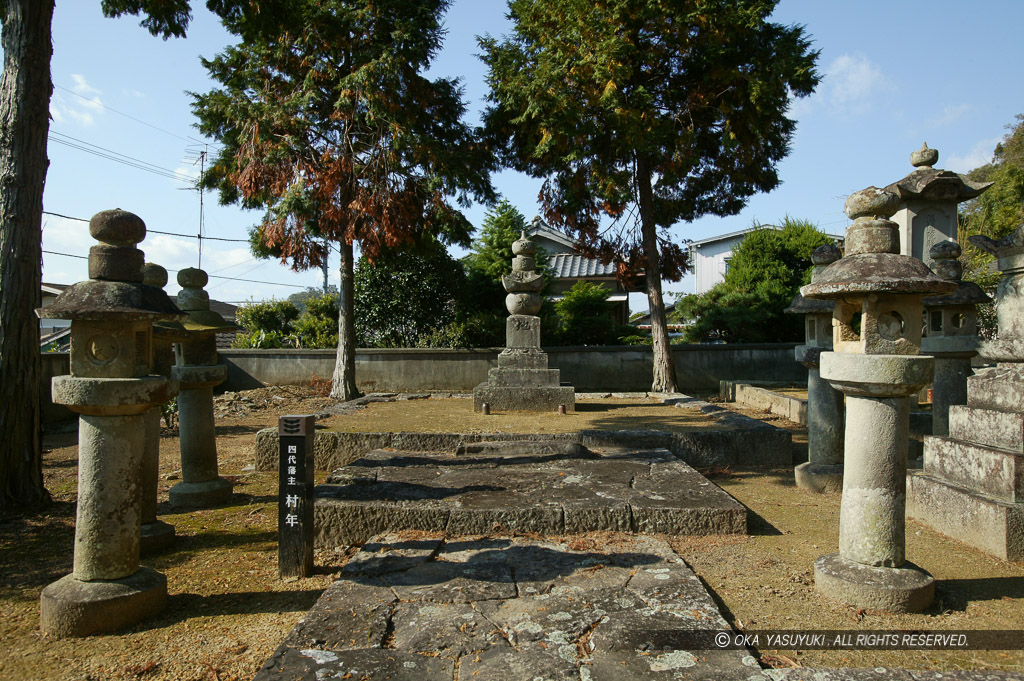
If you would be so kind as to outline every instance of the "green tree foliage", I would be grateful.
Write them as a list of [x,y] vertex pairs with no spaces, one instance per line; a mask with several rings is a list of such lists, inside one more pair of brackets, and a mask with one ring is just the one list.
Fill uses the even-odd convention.
[[236,313],[236,321],[243,330],[236,335],[233,346],[239,348],[328,348],[337,346],[337,293],[321,294],[304,298],[304,307],[301,311],[291,300],[251,301],[239,307]]
[[[521,212],[506,200],[502,199],[496,206],[486,212],[479,237],[473,241],[470,254],[465,259],[467,270],[481,275],[500,284],[501,276],[511,273],[513,256],[512,245],[528,227],[525,218]],[[538,247],[534,257],[538,271],[544,272],[547,261],[547,255],[543,248]]]
[[554,309],[557,320],[557,345],[607,345],[619,342],[620,337],[632,331],[631,327],[623,327],[616,322],[613,316],[613,305],[607,301],[612,291],[603,285],[585,281],[578,281],[561,299],[554,304]]
[[686,253],[667,231],[680,220],[689,222],[705,214],[730,215],[739,212],[750,195],[778,186],[776,163],[787,154],[796,123],[784,115],[792,97],[809,95],[817,83],[816,57],[801,27],[772,23],[768,19],[776,3],[769,0],[682,0],[670,3],[653,0],[512,0],[509,4],[514,33],[500,42],[490,37],[481,39],[491,92],[485,125],[502,148],[504,163],[544,179],[542,198],[547,222],[577,235],[584,249],[608,262],[616,260],[624,274],[645,270],[655,353],[653,390],[676,390],[660,280],[677,280],[687,267]]
[[299,270],[321,265],[324,255],[323,240],[337,241],[342,253],[338,359],[332,384],[332,396],[343,400],[355,396],[354,243],[358,242],[366,258],[374,260],[385,250],[414,242],[424,234],[438,235],[449,243],[469,243],[470,225],[451,199],[465,205],[472,195],[490,200],[490,152],[477,142],[474,131],[460,121],[464,110],[457,81],[446,79],[431,80],[423,76],[443,37],[440,18],[449,0],[290,0],[277,39],[248,38],[203,64],[221,87],[193,98],[201,130],[225,145],[204,179],[204,184],[220,188],[222,200],[266,211],[255,232],[258,244]]
[[802,318],[783,313],[802,285],[809,283],[812,251],[821,245],[832,241],[809,222],[786,217],[781,230],[761,229],[748,234],[734,252],[723,281],[704,294],[683,296],[676,302],[675,315],[680,322],[686,324],[682,339],[691,343],[714,341],[737,342],[778,342],[802,339]]
[[434,241],[415,248],[394,249],[381,252],[372,263],[367,257],[360,258],[355,270],[355,315],[360,345],[366,347],[414,347],[424,343],[430,335],[456,321],[462,311],[465,274],[461,265],[448,254],[443,245]]

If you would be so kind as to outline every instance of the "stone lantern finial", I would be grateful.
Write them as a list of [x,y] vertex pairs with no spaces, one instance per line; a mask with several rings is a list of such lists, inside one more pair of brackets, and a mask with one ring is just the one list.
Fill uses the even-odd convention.
[[922,167],[932,167],[938,162],[939,154],[937,150],[929,148],[924,141],[920,150],[912,152],[910,159],[911,163],[915,168]]

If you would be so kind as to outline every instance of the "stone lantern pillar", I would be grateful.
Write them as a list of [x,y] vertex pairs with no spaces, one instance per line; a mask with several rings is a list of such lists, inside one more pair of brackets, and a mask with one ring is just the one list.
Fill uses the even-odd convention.
[[[807,411],[808,433],[808,462],[798,465],[794,471],[796,483],[799,487],[817,492],[840,492],[842,488],[843,466],[843,395],[819,376],[820,354],[832,350],[832,321],[834,302],[827,300],[811,300],[798,293],[785,313],[805,315],[805,344],[795,347],[795,359],[808,368],[808,398]],[[824,268],[842,257],[839,248],[832,243],[818,247],[812,254],[812,283],[818,280]]]
[[898,196],[872,187],[850,195],[844,210],[854,222],[846,231],[846,256],[827,267],[815,282],[803,287],[800,293],[809,298],[834,299],[833,328],[834,351],[821,353],[821,376],[846,395],[845,459],[838,554],[825,555],[815,562],[815,586],[822,594],[858,607],[897,612],[917,612],[930,605],[935,589],[931,575],[905,560],[905,522],[909,397],[932,379],[933,358],[919,355],[923,296],[951,293],[956,284],[938,278],[918,259],[900,255],[897,224],[887,219],[899,206]]
[[568,412],[575,411],[575,394],[572,386],[560,384],[559,369],[548,369],[548,357],[540,346],[540,319],[537,315],[543,302],[540,292],[546,279],[535,271],[535,246],[524,231],[512,247],[514,255],[511,274],[502,276],[502,283],[507,292],[506,306],[510,314],[506,327],[506,347],[499,355],[496,368],[489,369],[488,380],[474,388],[474,411],[480,412],[485,403],[494,411],[554,411],[563,405]]
[[976,356],[979,340],[977,334],[977,304],[992,301],[976,283],[962,281],[963,267],[958,259],[962,250],[958,243],[947,241],[934,245],[930,251],[931,267],[936,276],[957,283],[957,289],[948,296],[924,298],[927,332],[922,341],[922,352],[936,358],[934,371],[932,409],[932,435],[945,436],[949,434],[949,406],[967,404],[967,379],[971,372],[971,359]]
[[887,186],[884,190],[896,194],[901,201],[893,219],[899,226],[900,253],[918,258],[931,265],[930,249],[936,244],[946,241],[957,241],[957,204],[976,197],[992,186],[993,182],[976,182],[954,172],[933,168],[938,161],[939,151],[927,147],[926,142],[921,149],[911,153],[910,160],[915,170],[902,179]]
[[[145,415],[145,446],[142,465],[141,540],[141,554],[146,554],[160,551],[173,543],[175,536],[175,527],[157,518],[159,475],[160,422],[163,402],[151,408]],[[162,321],[154,324],[152,345],[153,373],[169,379],[167,398],[171,399],[178,393],[178,383],[170,377],[174,361],[173,342],[182,339],[183,326],[177,321]],[[143,270],[143,283],[163,290],[168,280],[168,274],[165,268],[153,263],[145,263]]]
[[236,325],[225,321],[220,315],[209,309],[209,295],[203,288],[208,282],[208,275],[202,269],[186,268],[178,272],[177,280],[182,289],[178,295],[178,306],[189,316],[182,322],[187,339],[176,345],[176,364],[171,375],[181,383],[178,399],[180,446],[182,461],[182,481],[169,490],[169,499],[174,505],[195,508],[210,507],[225,503],[230,499],[233,486],[231,482],[219,477],[213,410],[213,388],[227,378],[226,366],[218,363],[215,336],[217,332],[235,329]]
[[143,253],[134,246],[146,236],[144,221],[131,213],[114,209],[96,214],[89,223],[90,234],[101,243],[89,252],[89,281],[77,283],[63,292],[50,306],[36,311],[41,317],[71,320],[70,375],[53,378],[53,400],[79,413],[79,473],[73,573],[47,586],[41,594],[41,630],[49,636],[65,637],[112,631],[150,617],[162,609],[166,600],[166,579],[162,573],[139,565],[141,512],[142,462],[145,434],[144,413],[168,399],[169,380],[151,374],[152,321],[183,316],[161,289],[142,284]]

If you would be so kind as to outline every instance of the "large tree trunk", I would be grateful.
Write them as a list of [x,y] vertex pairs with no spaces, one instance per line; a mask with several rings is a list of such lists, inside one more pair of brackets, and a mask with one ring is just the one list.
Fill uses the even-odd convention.
[[50,499],[42,480],[39,325],[33,309],[41,305],[41,236],[42,198],[48,162],[46,151],[49,118],[48,107],[52,89],[50,62],[52,54],[51,28],[54,0],[5,0],[2,30],[4,66],[0,82],[0,509],[26,509]]
[[651,320],[651,331],[653,343],[653,377],[651,390],[655,392],[672,393],[677,392],[676,372],[672,355],[661,285],[660,266],[660,254],[657,239],[656,225],[653,213],[653,197],[650,165],[646,158],[637,158],[637,178],[643,249],[645,260],[646,284]]
[[332,381],[331,397],[345,401],[354,399],[360,395],[356,386],[355,373],[355,359],[356,343],[354,321],[354,249],[352,244],[341,241],[340,246],[341,257],[340,276],[338,333],[338,349],[336,363]]

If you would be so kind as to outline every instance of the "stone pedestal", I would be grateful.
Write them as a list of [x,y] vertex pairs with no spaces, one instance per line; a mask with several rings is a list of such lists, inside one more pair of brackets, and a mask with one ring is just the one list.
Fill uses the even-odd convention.
[[68,287],[50,307],[37,311],[42,316],[71,320],[72,348],[70,362],[71,374],[53,378],[53,400],[79,413],[79,470],[73,573],[45,587],[40,598],[41,630],[54,637],[79,636],[116,630],[155,615],[166,602],[166,581],[162,574],[139,565],[142,511],[143,453],[146,437],[145,413],[169,398],[169,381],[164,377],[151,375],[152,322],[182,316],[162,291],[142,284],[143,253],[134,247],[145,235],[145,226],[137,216],[118,210],[99,213],[90,221],[90,232],[101,244],[90,249],[89,266],[91,280]]
[[498,356],[498,366],[489,370],[488,380],[474,388],[474,411],[481,412],[484,404],[489,405],[489,411],[556,411],[562,405],[568,413],[575,411],[574,388],[560,385],[559,369],[548,369],[548,357],[540,348],[541,324],[537,315],[543,300],[539,294],[543,287],[544,279],[534,271],[534,246],[524,234],[513,245],[514,258],[512,273],[503,277],[503,284],[508,292],[506,304],[510,314],[506,324],[506,347]]
[[815,588],[825,596],[862,608],[899,612],[919,612],[932,602],[935,583],[929,574],[905,560],[905,517],[910,398],[932,379],[933,358],[920,355],[922,296],[950,293],[956,285],[935,276],[920,260],[900,255],[896,224],[887,219],[899,205],[896,195],[873,188],[852,194],[846,204],[847,215],[855,220],[847,231],[847,254],[800,291],[806,297],[836,300],[833,316],[833,352],[821,353],[820,376],[846,395],[843,481],[838,554],[824,555],[815,562]]

